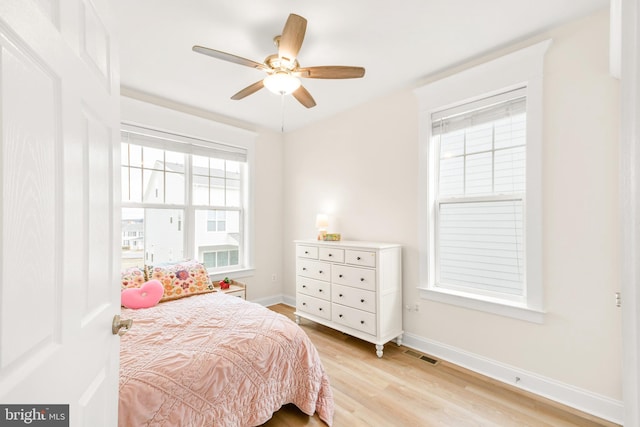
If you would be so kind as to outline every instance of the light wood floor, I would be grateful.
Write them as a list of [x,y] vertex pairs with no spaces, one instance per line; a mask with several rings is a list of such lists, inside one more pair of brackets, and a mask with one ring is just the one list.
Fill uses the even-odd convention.
[[[612,426],[616,425],[519,390],[447,363],[440,361],[434,366],[422,360],[410,349],[390,343],[385,346],[383,359],[377,358],[373,344],[368,343],[306,320],[302,319],[301,325],[317,348],[331,382],[335,403],[334,427],[379,427],[400,426],[404,427],[429,426],[458,427],[475,426],[517,427],[528,426]],[[264,426],[270,427],[295,426],[327,427],[317,416],[309,417],[292,405],[287,405],[277,412]],[[293,319],[293,308],[281,303],[270,308]]]

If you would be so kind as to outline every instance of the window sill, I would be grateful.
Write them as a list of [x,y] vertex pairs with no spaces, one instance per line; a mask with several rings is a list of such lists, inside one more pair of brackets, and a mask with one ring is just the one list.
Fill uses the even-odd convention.
[[255,268],[244,268],[246,269],[241,269],[225,271],[220,272],[210,273],[209,276],[212,282],[216,282],[222,280],[226,277],[233,279],[237,279],[245,277],[253,276],[255,272]]
[[503,302],[491,299],[449,290],[441,289],[436,290],[431,288],[419,288],[421,298],[466,308],[517,319],[539,324],[544,324],[545,312],[538,309],[531,308],[520,304],[515,303]]

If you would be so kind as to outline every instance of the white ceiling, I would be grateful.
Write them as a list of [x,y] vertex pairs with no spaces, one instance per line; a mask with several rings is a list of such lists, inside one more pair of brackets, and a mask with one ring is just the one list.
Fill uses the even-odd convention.
[[[609,0],[284,0],[112,0],[115,9],[120,53],[121,83],[125,90],[133,90],[202,109],[233,122],[280,131],[283,123],[285,131],[297,129],[399,89],[412,88],[427,76],[521,40],[568,21],[608,7]],[[229,100],[237,91],[263,78],[265,72],[195,53],[190,49],[197,44],[260,62],[267,56],[276,52],[272,37],[280,34],[289,13],[295,13],[308,19],[306,36],[298,57],[301,66],[332,65],[365,66],[367,75],[361,79],[337,80],[303,79],[303,84],[316,100],[318,106],[307,110],[289,95],[284,100],[264,89],[240,101]]]

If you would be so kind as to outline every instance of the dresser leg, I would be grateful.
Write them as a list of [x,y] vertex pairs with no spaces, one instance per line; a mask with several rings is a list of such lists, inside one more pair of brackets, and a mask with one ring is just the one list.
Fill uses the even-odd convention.
[[382,358],[383,356],[383,350],[384,346],[382,345],[377,344],[375,345],[376,349],[376,354],[378,358]]
[[297,315],[295,315],[295,323],[299,325],[300,323],[300,317]]
[[396,338],[396,342],[398,346],[401,346],[402,344],[403,334],[401,334]]

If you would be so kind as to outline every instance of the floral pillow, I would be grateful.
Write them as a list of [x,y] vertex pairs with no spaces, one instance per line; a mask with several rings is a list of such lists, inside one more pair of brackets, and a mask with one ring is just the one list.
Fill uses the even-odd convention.
[[149,280],[157,280],[164,286],[164,293],[160,302],[177,299],[188,296],[210,292],[214,292],[214,287],[208,275],[205,267],[197,261],[188,261],[186,262],[171,265],[148,267],[147,272]]
[[146,279],[145,271],[137,267],[132,267],[125,270],[121,273],[121,291],[129,288],[139,288],[145,283]]

